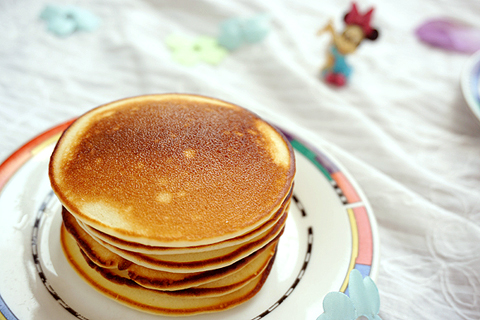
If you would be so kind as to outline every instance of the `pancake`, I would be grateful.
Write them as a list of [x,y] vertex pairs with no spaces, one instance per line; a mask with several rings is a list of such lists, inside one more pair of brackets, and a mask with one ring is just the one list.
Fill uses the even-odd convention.
[[85,254],[83,255],[90,267],[94,269],[107,279],[116,278],[115,282],[128,283],[132,282],[126,280],[132,280],[137,284],[145,288],[156,290],[164,291],[176,296],[184,296],[189,297],[194,296],[198,297],[217,296],[223,295],[237,290],[244,286],[261,274],[267,267],[270,261],[274,257],[278,241],[274,241],[265,248],[259,256],[254,259],[243,268],[220,279],[196,286],[187,286],[183,288],[174,287],[169,285],[165,286],[164,285],[158,286],[150,279],[143,281],[138,281],[146,279],[132,278],[130,269],[123,270],[100,267],[93,262]]
[[[276,243],[275,241],[265,247],[258,250],[246,257],[228,266],[210,271],[185,273],[178,273],[156,270],[143,267],[126,260],[95,242],[88,234],[83,234],[83,238],[78,238],[82,231],[75,218],[64,209],[62,210],[63,222],[63,226],[67,231],[75,240],[85,256],[93,263],[102,269],[106,269],[122,271],[126,273],[126,277],[145,287],[164,290],[179,290],[203,285],[221,280],[227,277],[234,276],[238,278],[240,274],[246,275],[257,266],[259,268],[272,254],[272,248]],[[91,245],[86,246],[87,243]]]
[[94,109],[80,117],[63,133],[51,157],[49,175],[53,190],[61,202],[78,220],[95,229],[122,240],[149,246],[172,247],[186,247],[207,245],[235,238],[253,231],[267,222],[279,209],[286,200],[293,183],[295,162],[292,148],[280,132],[254,114],[238,106],[219,100],[194,95],[166,94],[136,97],[113,102]]
[[152,269],[173,272],[198,272],[221,268],[230,265],[260,249],[279,237],[283,230],[287,215],[286,212],[280,220],[267,234],[258,236],[248,243],[212,251],[205,251],[196,253],[169,255],[149,255],[141,254],[120,249],[92,237],[82,229],[76,219],[63,207],[62,212],[63,223],[89,258],[102,267],[111,268],[116,267],[122,270],[132,263]]
[[194,253],[221,249],[245,243],[262,234],[266,234],[270,230],[276,225],[285,212],[288,212],[291,198],[291,190],[289,196],[272,218],[256,229],[241,236],[208,245],[187,247],[168,247],[148,246],[137,243],[127,241],[114,237],[89,226],[80,221],[79,223],[82,228],[95,239],[104,241],[106,243],[121,249],[140,253],[161,255],[162,254],[181,254]]
[[284,230],[292,195],[295,161],[292,147],[279,131],[246,109],[223,101],[195,95],[166,94],[135,97],[110,103],[89,111],[75,121],[61,136],[50,158],[49,176],[53,190],[62,204],[61,246],[67,259],[75,271],[89,284],[105,295],[132,308],[151,313],[169,315],[188,315],[229,309],[253,297],[263,285],[272,267],[279,239]]
[[120,270],[124,270],[131,265],[131,262],[110,251],[100,244],[82,229],[74,217],[62,206],[62,217],[63,225],[68,232],[74,237],[78,245],[89,259],[99,266],[105,268],[116,268]]
[[238,290],[223,295],[212,297],[195,297],[175,296],[170,293],[157,290],[147,289],[136,284],[130,280],[110,274],[110,279],[106,279],[102,274],[94,269],[96,265],[90,266],[84,258],[74,238],[62,226],[61,231],[61,243],[64,253],[72,267],[84,280],[97,290],[112,299],[129,307],[145,312],[156,314],[175,316],[181,316],[218,311],[232,308],[253,297],[261,288],[265,282],[271,269],[273,262],[272,258],[268,265],[260,275]]
[[[229,279],[228,283],[226,282],[223,286],[219,283],[217,287],[194,287],[181,290],[169,291],[152,289],[141,285],[141,287],[151,290],[157,291],[163,294],[176,297],[183,297],[189,299],[196,298],[219,297],[237,291],[258,277],[262,276],[263,271],[269,264],[270,259],[259,273],[253,273],[250,277],[231,284],[235,279]],[[91,267],[106,279],[122,285],[127,285],[138,289],[138,285],[125,276],[125,271],[121,271],[116,269],[110,269],[98,267],[90,261],[85,256],[87,263]]]
[[214,270],[231,265],[274,241],[278,240],[284,229],[284,225],[281,225],[268,236],[241,246],[235,250],[221,256],[210,258],[201,259],[200,257],[195,257],[200,260],[188,261],[190,255],[171,255],[166,257],[165,255],[156,256],[134,253],[123,250],[101,243],[100,244],[112,252],[117,254],[121,257],[138,265],[157,270],[182,273],[187,271],[187,273]]
[[[227,287],[247,281],[263,270],[274,255],[278,239],[264,248],[245,258],[236,263],[225,268],[215,270],[216,272],[209,271],[190,275],[180,281],[170,282],[165,281],[164,272],[145,268],[137,265],[133,265],[126,270],[129,279],[144,287],[168,291],[192,288],[212,288]],[[235,270],[230,268],[235,266]],[[183,274],[175,274],[178,275],[185,275]]]

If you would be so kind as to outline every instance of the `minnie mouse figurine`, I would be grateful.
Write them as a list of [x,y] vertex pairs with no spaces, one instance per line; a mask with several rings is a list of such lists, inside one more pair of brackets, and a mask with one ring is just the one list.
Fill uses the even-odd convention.
[[370,22],[374,8],[371,8],[364,14],[359,13],[357,8],[356,3],[352,3],[352,9],[345,15],[344,20],[346,25],[342,33],[335,33],[332,20],[322,29],[318,31],[317,36],[328,31],[332,37],[332,43],[329,48],[327,55],[327,60],[325,65],[322,70],[322,75],[327,83],[340,87],[345,85],[352,71],[351,67],[346,60],[346,55],[353,53],[364,39],[372,40],[376,40],[379,35],[378,31],[370,26]]

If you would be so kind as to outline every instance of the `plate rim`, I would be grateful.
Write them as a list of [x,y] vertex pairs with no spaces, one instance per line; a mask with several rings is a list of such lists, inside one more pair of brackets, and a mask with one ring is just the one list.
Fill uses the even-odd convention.
[[[372,248],[372,255],[369,273],[365,274],[364,270],[359,270],[365,278],[367,274],[372,280],[376,281],[378,276],[378,272],[380,257],[380,242],[378,230],[378,225],[370,203],[363,190],[351,174],[338,159],[324,148],[320,149],[308,141],[299,137],[295,134],[291,134],[282,128],[280,130],[288,135],[291,135],[296,140],[300,141],[303,145],[307,146],[309,150],[314,150],[315,155],[323,155],[327,161],[332,162],[338,169],[338,171],[344,175],[347,181],[358,195],[361,201],[354,204],[365,207],[366,213],[368,217],[371,234]],[[350,271],[356,268],[349,268],[342,287],[345,289],[339,292],[345,292],[348,296],[348,289],[346,288],[348,284],[349,276]],[[356,219],[350,215],[350,224]],[[353,208],[349,203],[343,207]],[[321,172],[325,175],[325,172]]]
[[[292,144],[296,144],[294,148],[317,166],[321,166],[324,168],[319,168],[323,175],[332,182],[335,180],[334,187],[340,189],[339,196],[344,196],[342,187],[338,185],[337,179],[329,179],[329,175],[332,167],[336,169],[343,177],[348,186],[358,197],[357,201],[349,204],[348,201],[343,203],[349,217],[350,226],[352,233],[352,255],[349,268],[342,285],[339,291],[348,294],[348,277],[352,269],[356,269],[356,259],[358,256],[358,250],[360,243],[358,232],[358,227],[353,208],[361,207],[365,209],[365,213],[368,219],[368,225],[370,229],[371,253],[371,259],[368,272],[360,270],[363,276],[369,276],[375,281],[378,275],[380,243],[379,239],[377,222],[369,202],[363,191],[350,173],[336,157],[323,148],[320,149],[313,144],[281,127],[277,127],[287,138]],[[77,118],[73,118],[49,129],[38,135],[26,143],[15,151],[0,164],[0,196],[10,180],[23,165],[46,147],[58,140],[61,135]],[[3,299],[0,291],[0,320],[14,319],[18,319],[13,313]],[[301,151],[302,147],[311,152],[315,157],[315,159]],[[356,256],[354,258],[355,250],[355,240],[357,246]],[[326,164],[319,163],[315,163],[317,160],[326,162]]]

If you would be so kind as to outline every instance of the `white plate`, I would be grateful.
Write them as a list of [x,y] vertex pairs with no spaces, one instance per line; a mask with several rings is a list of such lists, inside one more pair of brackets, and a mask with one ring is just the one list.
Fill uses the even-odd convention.
[[466,63],[463,69],[461,77],[461,86],[464,97],[468,105],[474,114],[480,122],[480,51],[471,56]]
[[[330,156],[311,147],[297,137],[287,135],[296,151],[297,167],[294,194],[285,232],[280,241],[277,257],[269,277],[261,291],[249,301],[233,309],[216,313],[188,317],[192,320],[241,319],[316,319],[322,312],[322,300],[329,291],[346,291],[349,272],[354,268],[375,279],[378,267],[379,247],[376,225],[372,212],[366,198],[347,172]],[[59,244],[60,204],[51,191],[47,174],[49,157],[60,134],[69,124],[65,123],[46,132],[31,141],[17,151],[0,166],[0,319],[40,320],[63,319],[154,319],[158,320],[171,318],[141,313],[123,306],[97,292],[82,280],[70,267],[63,254]]]

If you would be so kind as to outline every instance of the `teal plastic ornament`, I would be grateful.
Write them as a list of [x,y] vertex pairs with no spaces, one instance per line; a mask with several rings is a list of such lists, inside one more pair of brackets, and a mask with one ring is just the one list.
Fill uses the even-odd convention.
[[77,31],[84,31],[91,32],[98,28],[100,24],[100,19],[89,11],[76,6],[69,6],[47,5],[40,14],[40,18],[46,22],[48,31],[60,37],[65,37],[70,35]]
[[362,278],[361,274],[358,270],[354,269],[349,273],[349,281],[348,290],[350,297],[343,293],[339,292],[331,292],[326,295],[323,302],[324,313],[319,316],[316,320],[355,320],[361,317],[364,317],[369,320],[382,320],[378,315],[380,308],[380,301],[378,289],[372,279],[369,277]]
[[217,39],[219,44],[229,50],[235,50],[246,44],[251,44],[260,42],[267,36],[270,31],[269,18],[266,14],[260,14],[248,19],[238,18],[234,18],[224,21],[220,26],[220,33]]

